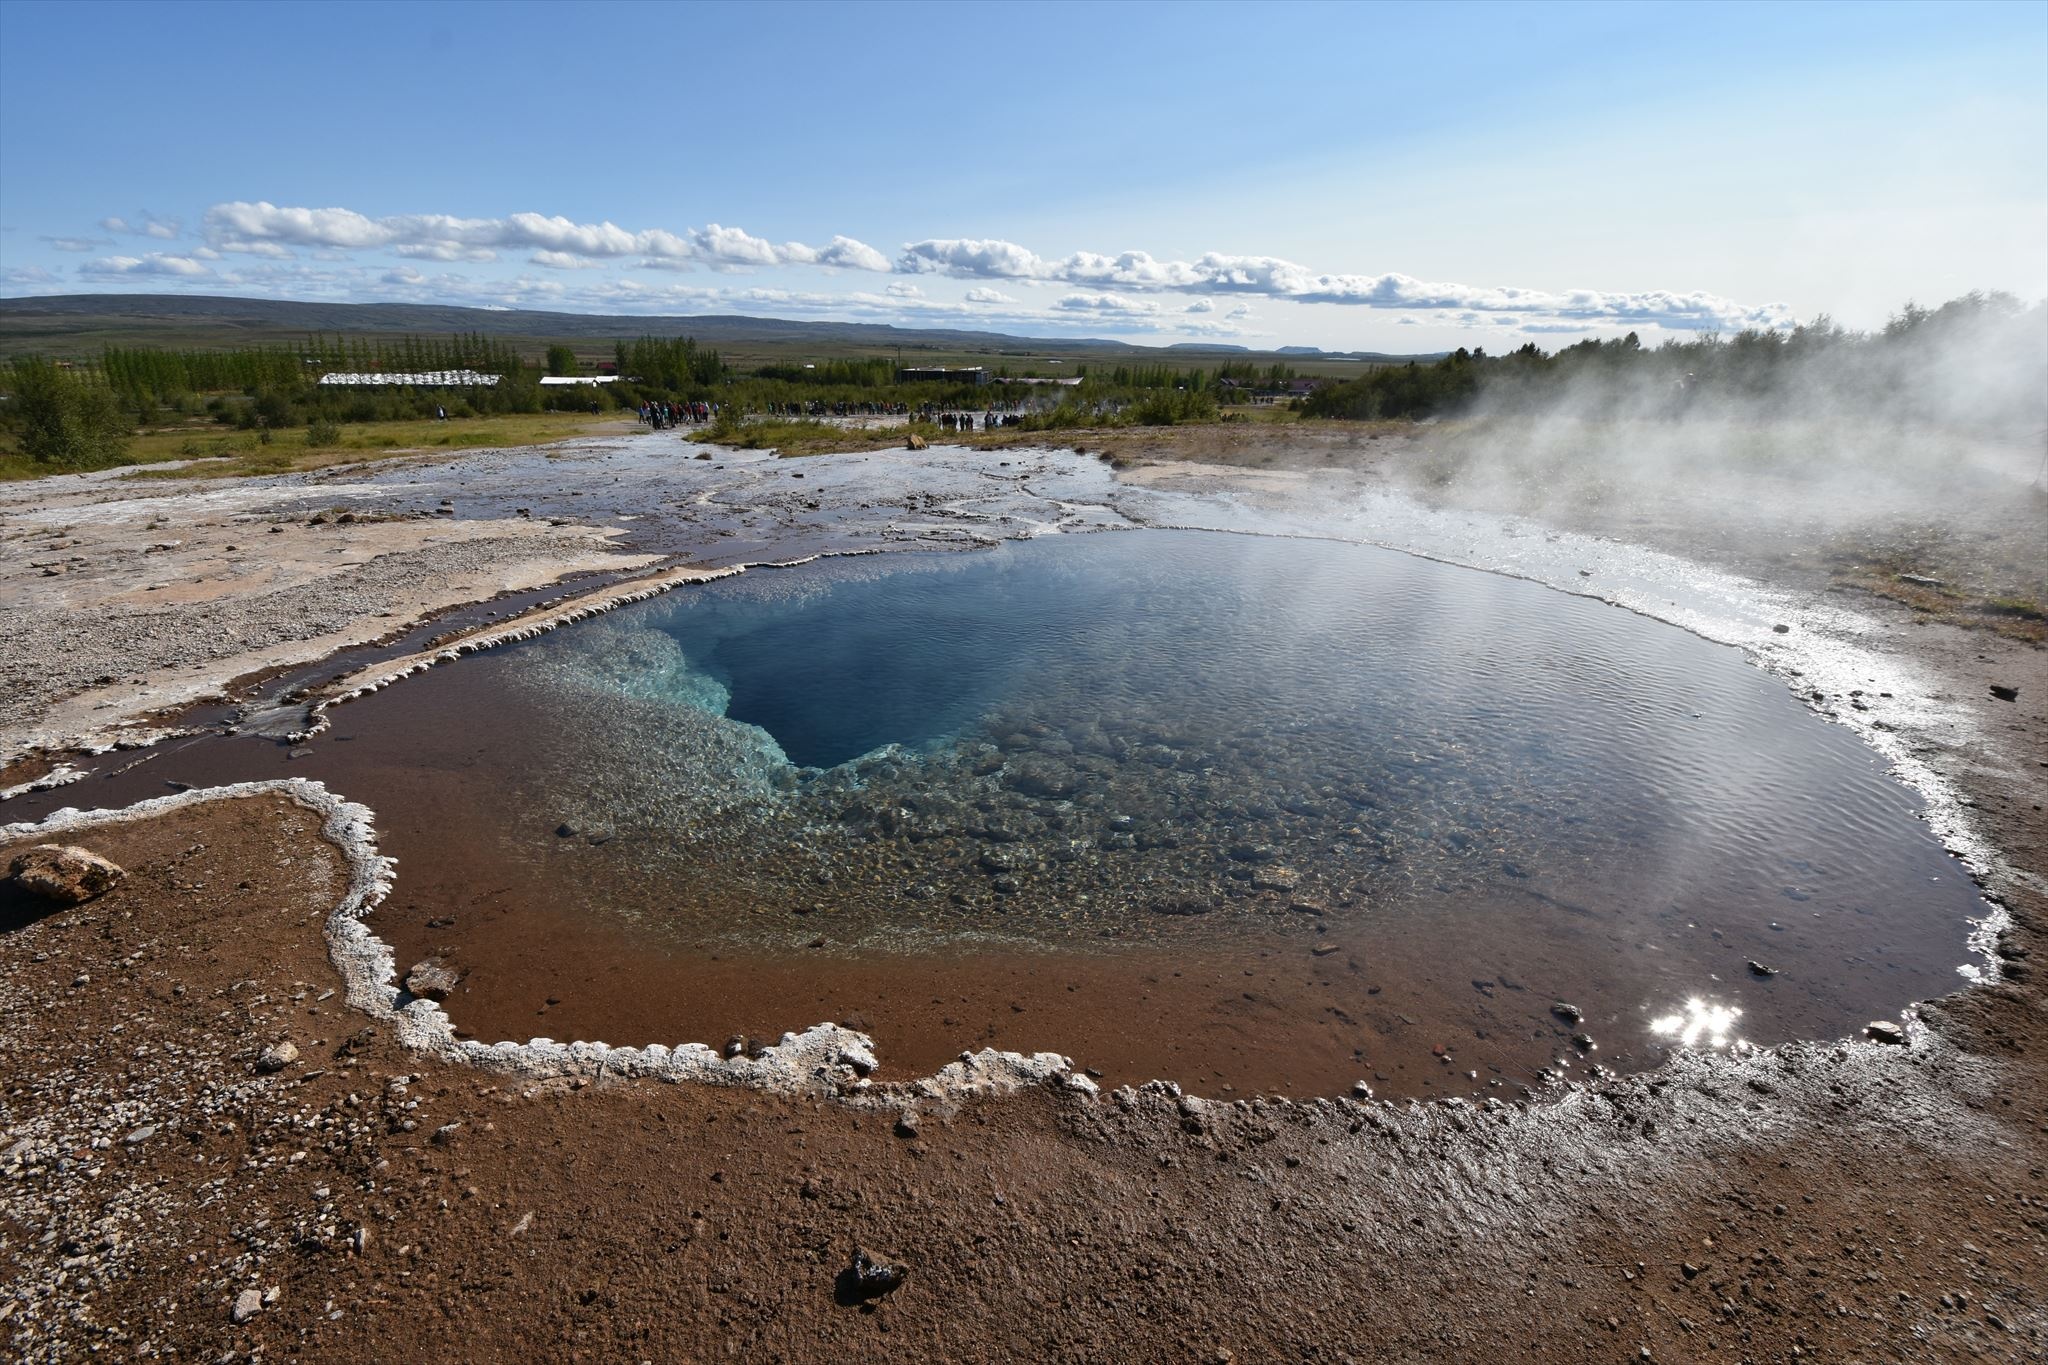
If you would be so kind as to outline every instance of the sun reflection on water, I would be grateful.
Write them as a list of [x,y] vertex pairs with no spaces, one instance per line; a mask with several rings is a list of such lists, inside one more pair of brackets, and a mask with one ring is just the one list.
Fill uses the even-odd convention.
[[1686,1002],[1682,1011],[1652,1020],[1649,1025],[1651,1033],[1663,1037],[1675,1038],[1680,1046],[1721,1048],[1730,1044],[1732,1029],[1742,1010],[1731,1006],[1711,1004],[1695,996]]

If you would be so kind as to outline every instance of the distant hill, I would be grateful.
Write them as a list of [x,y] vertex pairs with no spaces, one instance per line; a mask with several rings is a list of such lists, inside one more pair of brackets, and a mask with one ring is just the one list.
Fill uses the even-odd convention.
[[605,338],[687,333],[706,343],[815,341],[887,346],[1014,348],[1038,352],[1068,350],[1098,352],[1112,347],[1141,352],[1146,349],[1111,340],[1026,339],[983,331],[904,328],[882,324],[789,320],[730,315],[601,315],[392,303],[356,304],[186,295],[90,294],[0,299],[0,325],[12,325],[16,319],[179,320],[248,325],[295,332],[481,332],[490,335]]
[[[466,332],[550,342],[603,342],[646,335],[686,335],[739,356],[776,357],[846,350],[919,352],[921,358],[1015,355],[1111,360],[1174,356],[1281,354],[1216,343],[1183,343],[1161,348],[1110,339],[1030,338],[986,331],[725,315],[603,315],[394,303],[359,304],[189,295],[102,293],[0,299],[0,355],[34,352],[92,354],[107,344],[225,346],[284,341],[304,334],[381,332],[431,334]],[[1412,357],[1357,356],[1383,362]]]

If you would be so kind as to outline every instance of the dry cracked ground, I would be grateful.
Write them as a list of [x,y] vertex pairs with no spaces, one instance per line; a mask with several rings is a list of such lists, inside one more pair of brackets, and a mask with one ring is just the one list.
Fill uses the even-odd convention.
[[[1053,1087],[949,1104],[836,1102],[606,1077],[522,1084],[432,1061],[345,1007],[321,933],[349,869],[311,814],[277,797],[206,802],[79,837],[130,874],[99,900],[58,910],[9,888],[0,902],[0,1336],[22,1361],[168,1357],[203,1360],[816,1360],[2037,1360],[2048,1350],[2048,1057],[2038,962],[2048,950],[2048,667],[2038,646],[1869,602],[1875,646],[1904,653],[1941,681],[1948,719],[1916,738],[1972,807],[1987,888],[2009,911],[1996,980],[1922,1006],[1905,1045],[1825,1041],[1740,1057],[1685,1057],[1651,1073],[1512,1102],[1395,1106],[1354,1099],[1195,1101],[1164,1082],[1093,1096]],[[118,602],[196,533],[86,492],[51,515],[13,491],[0,514],[8,611],[30,573],[27,533],[51,524],[123,565],[83,610],[154,612],[170,588]],[[631,552],[593,529],[476,522],[452,548],[409,544],[316,577],[398,617],[341,623],[362,640],[448,600],[500,590],[468,579],[426,606],[375,576],[420,553],[535,556],[517,583],[547,582],[548,558],[515,537],[561,538],[556,563]],[[13,736],[90,721],[105,664],[84,658],[61,685],[9,703]],[[290,540],[262,528],[304,509],[228,485],[220,544]],[[328,639],[227,588],[256,648]],[[1157,465],[1146,476],[1214,491],[1229,471]],[[866,1285],[854,1270],[858,1248],[904,1272]],[[36,840],[14,831],[0,858]]]

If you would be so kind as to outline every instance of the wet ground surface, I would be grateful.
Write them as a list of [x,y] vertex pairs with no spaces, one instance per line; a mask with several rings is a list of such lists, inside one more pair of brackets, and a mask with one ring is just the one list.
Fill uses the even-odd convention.
[[687,554],[693,563],[721,566],[844,551],[850,542],[972,544],[1055,530],[1124,525],[1128,520],[1108,505],[1117,488],[1108,465],[1067,452],[939,450],[935,452],[884,451],[788,460],[766,453],[703,446],[673,432],[531,450],[481,453],[423,466],[351,471],[326,480],[349,507],[398,513],[423,511],[463,519],[568,518],[623,530],[622,547],[647,552]]
[[[1061,1050],[1121,1081],[1168,1075],[1207,1092],[1336,1093],[1363,1079],[1385,1093],[1495,1093],[1558,1071],[1655,1063],[1666,1044],[1650,1027],[1695,996],[1743,1010],[1735,1033],[1759,1041],[1842,1034],[1951,983],[1975,894],[1868,752],[1726,650],[1587,600],[1377,551],[1326,545],[1305,552],[1406,565],[1393,613],[1447,627],[1432,575],[1453,575],[1467,614],[1449,632],[1497,646],[1453,707],[1413,686],[1363,749],[1302,714],[1263,714],[1249,733],[1201,721],[1166,734],[1159,718],[1088,711],[1085,669],[1036,703],[1004,704],[947,746],[826,775],[792,773],[747,730],[594,676],[584,639],[646,644],[666,598],[521,648],[475,657],[335,711],[336,729],[297,752],[249,739],[167,748],[121,777],[37,799],[38,804],[118,804],[165,788],[282,774],[317,777],[372,807],[404,871],[378,926],[406,959],[439,953],[466,975],[451,1010],[476,1036],[712,1041],[841,1018],[873,1033],[893,1074],[922,1074],[966,1046]],[[722,453],[703,461],[665,435],[562,452],[472,456],[348,483],[349,505],[537,517],[613,503],[633,549],[698,544],[712,563],[871,547],[934,548],[1100,526],[1208,524],[1289,534],[1374,531],[1428,554],[1466,553],[1504,571],[1598,586],[1615,599],[1774,645],[1772,605],[1658,555],[1375,499],[1284,515],[1245,501],[1118,489],[1099,462],[1056,452],[890,453],[790,461]],[[1473,741],[1446,720],[1471,712],[1506,735],[1522,722],[1514,622],[1554,616],[1559,634],[1537,644],[1557,700],[1597,699],[1613,677],[1640,672],[1641,693],[1607,717],[1657,761],[1635,774],[1612,753]],[[728,581],[755,595],[808,581],[793,569]],[[846,561],[825,578],[877,581],[886,561]],[[1556,662],[1572,653],[1609,662],[1569,677]],[[1780,750],[1786,735],[1812,737],[1817,750]],[[1719,754],[1778,764],[1724,769]]]

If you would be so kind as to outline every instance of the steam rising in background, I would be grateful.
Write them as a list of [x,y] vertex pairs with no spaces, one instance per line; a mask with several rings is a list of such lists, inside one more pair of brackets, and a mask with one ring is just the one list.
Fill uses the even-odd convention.
[[2048,573],[2048,308],[1998,295],[1970,295],[1932,310],[1907,306],[1879,333],[1847,333],[1824,319],[1783,332],[1750,332],[1644,349],[1632,338],[1582,343],[1546,357],[1534,349],[1467,362],[1474,368],[1470,400],[1427,448],[1408,475],[1424,489],[1454,490],[1457,499],[1626,535],[1662,524],[1763,533],[1747,549],[1765,555],[1822,550],[1832,535],[1882,533],[1891,551],[1908,559],[1931,542],[1978,530],[1995,542],[1980,569],[2006,591],[2040,594]]

